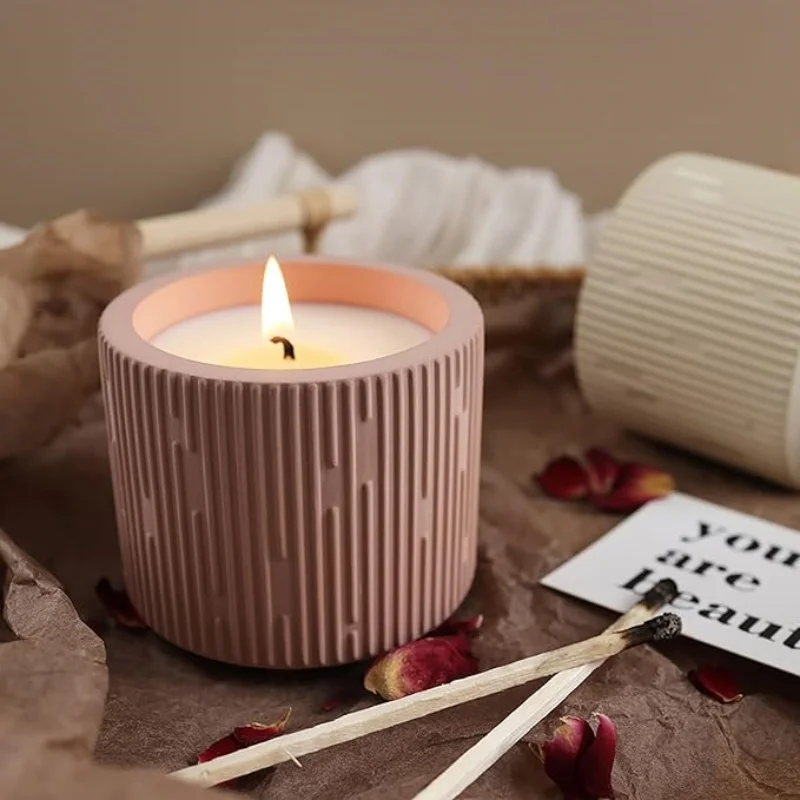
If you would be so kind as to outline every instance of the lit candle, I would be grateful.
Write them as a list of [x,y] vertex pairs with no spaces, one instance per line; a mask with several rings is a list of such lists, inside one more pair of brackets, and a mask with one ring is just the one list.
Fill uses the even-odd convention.
[[308,369],[360,362],[392,354],[420,344],[432,335],[428,329],[407,318],[378,309],[334,303],[291,303],[278,261],[271,256],[265,268],[260,306],[240,306],[222,309],[188,319],[174,325],[154,337],[150,343],[163,350],[187,359],[225,366],[258,369]]

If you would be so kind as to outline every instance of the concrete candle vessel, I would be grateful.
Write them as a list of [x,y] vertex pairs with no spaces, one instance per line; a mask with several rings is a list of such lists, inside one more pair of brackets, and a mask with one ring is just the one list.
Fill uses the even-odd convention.
[[382,310],[414,321],[431,333],[423,342],[383,357],[329,367],[284,370],[235,368],[179,357],[152,344],[160,333],[196,315],[260,303],[264,264],[244,264],[169,275],[137,285],[110,303],[102,318],[99,333],[103,391],[107,413],[113,482],[126,587],[135,606],[154,631],[178,646],[207,657],[246,666],[300,669],[362,660],[426,633],[452,614],[469,589],[476,565],[483,370],[483,318],[477,302],[457,284],[422,270],[304,257],[282,263],[291,303],[341,303]]

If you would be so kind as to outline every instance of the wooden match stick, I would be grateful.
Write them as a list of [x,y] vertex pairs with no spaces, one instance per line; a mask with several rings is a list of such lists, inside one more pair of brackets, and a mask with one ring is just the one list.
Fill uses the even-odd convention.
[[[423,790],[415,796],[414,800],[451,800],[457,797],[506,753],[528,732],[558,706],[590,676],[604,661],[599,661],[564,671],[552,678],[452,764]],[[678,587],[671,579],[661,581],[646,594],[641,601],[606,630],[607,634],[646,620],[678,595]]]
[[586,664],[599,661],[645,642],[670,638],[680,630],[680,620],[674,615],[666,614],[629,629],[608,633],[490,670],[440,686],[352,713],[314,727],[258,744],[216,759],[171,773],[173,777],[206,787],[215,785],[290,760],[461,704],[509,689],[533,680]]
[[353,187],[337,184],[326,187],[279,196],[259,204],[240,208],[215,208],[201,209],[140,220],[138,226],[142,236],[143,259],[152,259],[214,245],[220,245],[268,234],[319,227],[331,220],[352,214],[357,208],[356,194]]

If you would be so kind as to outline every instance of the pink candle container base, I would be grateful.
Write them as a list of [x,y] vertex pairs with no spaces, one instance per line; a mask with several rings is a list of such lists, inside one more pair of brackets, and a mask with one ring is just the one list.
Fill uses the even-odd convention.
[[206,657],[245,666],[301,669],[359,661],[418,637],[442,623],[458,606],[470,587],[476,567],[483,372],[483,318],[477,302],[456,284],[421,270],[311,258],[295,258],[281,263],[292,302],[348,303],[385,310],[412,319],[433,332],[426,342],[389,356],[332,368],[284,371],[229,368],[192,361],[161,351],[150,340],[177,322],[219,309],[260,303],[264,264],[245,264],[170,275],[142,283],[111,302],[100,322],[100,352],[115,500],[125,582],[133,603],[154,631],[175,645]]

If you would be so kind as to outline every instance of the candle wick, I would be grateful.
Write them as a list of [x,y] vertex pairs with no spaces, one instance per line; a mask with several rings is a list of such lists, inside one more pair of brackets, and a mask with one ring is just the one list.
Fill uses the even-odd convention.
[[283,345],[283,358],[285,359],[295,360],[295,353],[293,344],[289,340],[284,337],[279,336],[275,336],[270,339],[271,343]]

